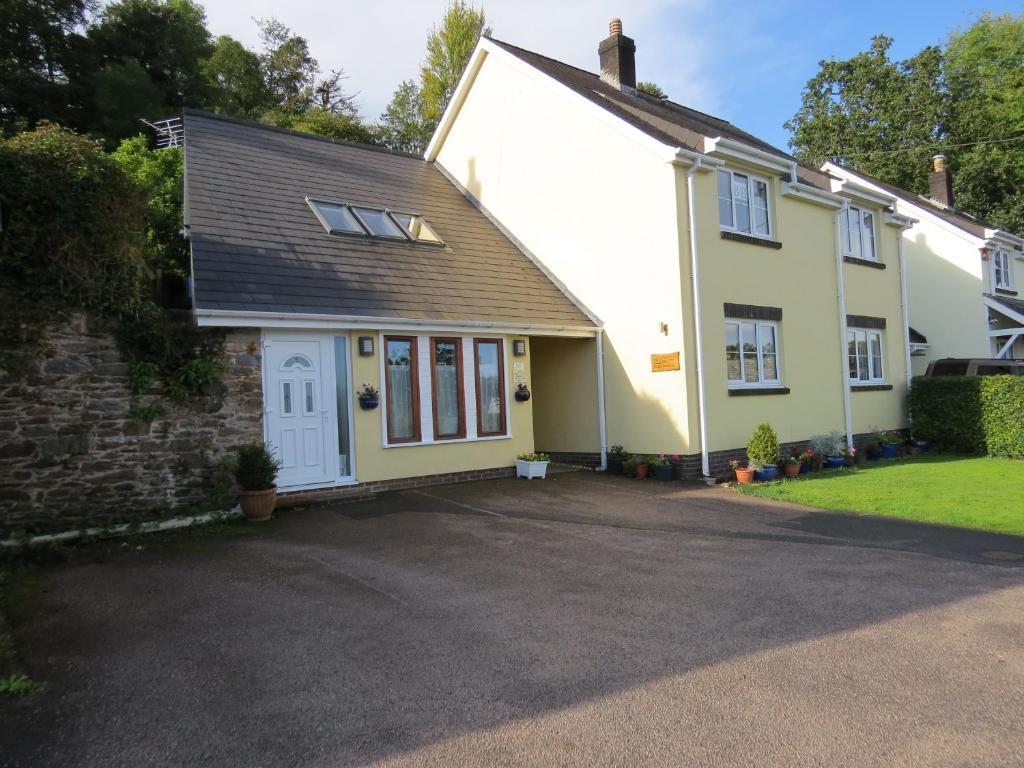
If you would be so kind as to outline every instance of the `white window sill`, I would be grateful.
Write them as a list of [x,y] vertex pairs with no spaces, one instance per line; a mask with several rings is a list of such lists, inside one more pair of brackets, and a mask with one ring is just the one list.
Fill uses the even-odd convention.
[[446,439],[424,440],[416,442],[386,443],[382,446],[385,448],[397,448],[431,446],[453,444],[483,442],[499,440],[509,440],[513,437],[511,433],[503,435],[485,436],[451,439]]

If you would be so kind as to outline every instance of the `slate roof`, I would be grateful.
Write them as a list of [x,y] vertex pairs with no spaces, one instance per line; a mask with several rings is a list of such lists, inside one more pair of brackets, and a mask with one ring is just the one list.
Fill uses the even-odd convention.
[[668,100],[662,100],[640,93],[628,93],[603,81],[598,75],[493,38],[488,38],[491,42],[537,69],[655,139],[664,143],[703,153],[703,138],[723,138],[732,139],[790,162],[798,162],[798,181],[830,192],[830,177],[819,169],[802,164],[793,156],[744,131],[727,121]]
[[[196,309],[325,314],[559,327],[595,327],[586,314],[570,299],[433,165],[415,156],[278,129],[188,110],[185,115],[186,217],[192,246]],[[420,213],[444,242],[444,247],[327,234],[305,201],[305,196]]]
[[913,328],[908,326],[908,334],[910,343],[917,344],[928,344],[926,336]]
[[987,296],[1010,310],[1020,314],[1024,314],[1024,300],[1016,299],[1002,296],[987,294]]

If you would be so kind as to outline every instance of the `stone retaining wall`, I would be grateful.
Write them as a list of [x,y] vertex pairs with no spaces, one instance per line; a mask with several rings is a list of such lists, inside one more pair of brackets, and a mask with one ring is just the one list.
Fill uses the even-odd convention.
[[[133,396],[127,386],[128,365],[121,359],[111,327],[77,314],[70,321],[50,326],[40,350],[4,349],[0,362],[0,533],[40,532],[148,519],[168,513],[211,509],[217,505],[218,488],[228,480],[216,468],[220,457],[241,442],[262,438],[262,396],[259,330],[229,332],[222,360],[222,386],[219,391],[181,405],[159,395]],[[145,402],[159,403],[166,412],[150,423],[129,418],[130,407]]]

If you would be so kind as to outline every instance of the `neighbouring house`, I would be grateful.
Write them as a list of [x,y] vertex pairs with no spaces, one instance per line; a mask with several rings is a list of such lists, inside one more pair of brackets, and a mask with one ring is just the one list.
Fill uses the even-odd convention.
[[924,374],[929,362],[944,358],[1024,358],[1024,302],[1018,295],[1024,284],[1024,239],[985,224],[955,208],[950,174],[943,155],[935,156],[930,177],[930,196],[924,197],[829,162],[823,168],[826,172],[896,199],[896,211],[918,222],[902,236],[908,271],[910,321],[917,334],[911,338],[914,375]]
[[481,39],[425,155],[602,323],[601,368],[604,374],[606,444],[601,443],[592,418],[579,418],[579,382],[595,365],[588,354],[567,354],[571,342],[551,337],[533,341],[536,446],[556,453],[599,455],[608,442],[646,453],[675,453],[686,457],[692,475],[722,474],[759,422],[771,422],[785,442],[798,447],[814,434],[840,429],[853,439],[875,428],[905,427],[904,396],[909,379],[908,324],[900,233],[913,222],[895,210],[895,196],[808,166],[723,120],[636,90],[636,46],[616,19],[599,47],[600,74],[588,72],[494,39]]

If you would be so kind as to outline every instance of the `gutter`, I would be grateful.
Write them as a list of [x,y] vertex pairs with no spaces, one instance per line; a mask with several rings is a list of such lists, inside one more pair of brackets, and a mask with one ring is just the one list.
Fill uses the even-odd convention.
[[845,299],[845,286],[842,254],[841,231],[841,216],[848,216],[849,203],[844,203],[837,213],[835,219],[835,255],[837,279],[837,299],[839,318],[839,328],[840,342],[839,347],[841,368],[840,368],[843,392],[844,417],[847,445],[848,449],[853,446],[850,381],[848,368],[847,349],[848,344]]

